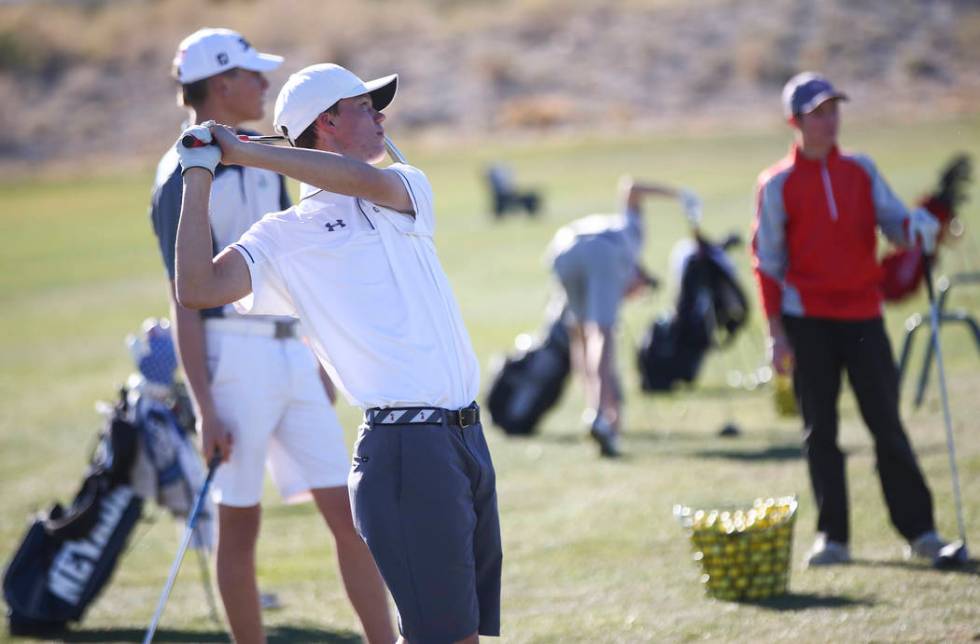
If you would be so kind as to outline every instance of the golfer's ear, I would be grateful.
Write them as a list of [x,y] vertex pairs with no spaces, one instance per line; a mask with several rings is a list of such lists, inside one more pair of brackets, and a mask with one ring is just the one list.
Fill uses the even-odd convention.
[[333,134],[336,128],[333,122],[334,116],[327,112],[323,112],[317,116],[316,122],[319,128],[323,129],[326,133]]

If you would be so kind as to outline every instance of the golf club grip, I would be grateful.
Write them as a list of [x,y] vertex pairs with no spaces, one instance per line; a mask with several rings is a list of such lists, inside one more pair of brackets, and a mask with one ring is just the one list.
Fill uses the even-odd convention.
[[190,134],[185,134],[181,139],[181,143],[185,148],[190,148],[204,147],[211,144],[204,142]]

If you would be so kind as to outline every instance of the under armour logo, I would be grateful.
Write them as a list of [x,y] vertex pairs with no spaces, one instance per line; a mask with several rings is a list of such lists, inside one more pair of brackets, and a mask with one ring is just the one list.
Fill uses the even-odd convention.
[[216,55],[217,63],[222,66],[229,64],[229,58],[228,54],[224,52],[221,52]]
[[338,219],[333,223],[324,223],[325,227],[327,228],[329,232],[334,232],[335,228],[342,228],[347,227],[345,223],[342,219]]

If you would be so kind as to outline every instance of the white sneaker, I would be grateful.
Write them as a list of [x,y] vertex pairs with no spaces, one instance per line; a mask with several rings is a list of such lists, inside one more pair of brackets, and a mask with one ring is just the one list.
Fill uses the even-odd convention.
[[806,556],[805,561],[806,566],[810,567],[834,565],[846,564],[851,562],[851,558],[848,545],[846,544],[826,539],[826,535],[822,533],[818,533],[813,545],[811,549]]
[[948,544],[934,531],[930,531],[922,534],[905,546],[905,559],[911,559],[915,558],[934,563],[939,556],[941,550]]

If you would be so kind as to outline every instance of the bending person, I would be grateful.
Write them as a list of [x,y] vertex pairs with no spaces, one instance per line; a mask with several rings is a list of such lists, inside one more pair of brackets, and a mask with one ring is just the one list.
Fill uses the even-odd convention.
[[638,292],[652,280],[642,268],[640,261],[645,237],[642,204],[648,196],[657,196],[681,199],[687,216],[696,224],[700,216],[700,202],[693,193],[657,184],[634,181],[625,177],[620,181],[621,215],[592,215],[575,221],[558,230],[549,247],[551,266],[566,300],[566,323],[570,326],[572,369],[580,374],[584,387],[586,408],[583,416],[591,435],[597,442],[602,456],[613,457],[620,455],[619,440],[623,399],[616,361],[614,330],[620,308],[625,298]]

